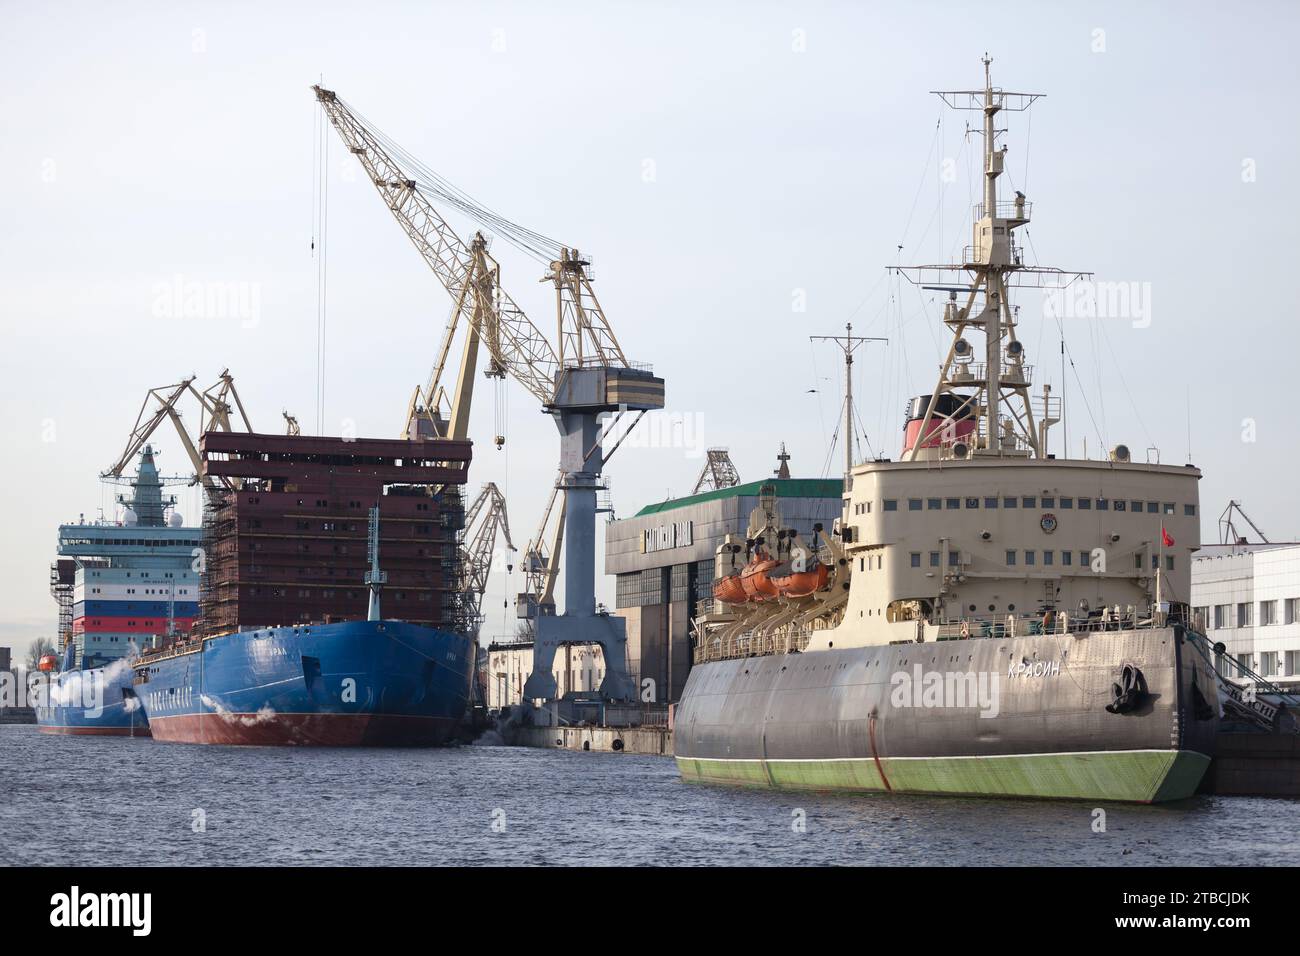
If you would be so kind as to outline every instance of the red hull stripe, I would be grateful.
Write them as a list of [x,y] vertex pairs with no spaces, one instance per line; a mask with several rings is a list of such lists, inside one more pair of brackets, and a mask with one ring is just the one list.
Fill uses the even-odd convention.
[[455,729],[456,722],[448,719],[413,715],[317,714],[299,714],[291,713],[262,716],[254,714],[213,714],[205,713],[152,717],[149,724],[154,739],[165,742],[240,745],[371,746],[428,746],[443,743]]
[[42,725],[38,728],[41,733],[64,735],[86,735],[136,737],[147,738],[151,736],[151,730],[146,727],[138,727],[133,731],[129,728],[107,728],[58,726]]

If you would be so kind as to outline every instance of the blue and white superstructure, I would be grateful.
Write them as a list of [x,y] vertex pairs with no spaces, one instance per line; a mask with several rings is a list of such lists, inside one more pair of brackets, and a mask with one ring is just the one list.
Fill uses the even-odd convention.
[[131,688],[134,675],[129,662],[141,652],[188,633],[197,614],[202,529],[187,526],[172,509],[174,501],[164,497],[152,447],[145,446],[129,496],[120,498],[120,520],[72,523],[59,526],[58,560],[51,569],[51,590],[60,606],[59,654],[44,661],[38,679],[47,682],[36,699],[38,723],[43,732],[145,736],[149,734],[147,718]]

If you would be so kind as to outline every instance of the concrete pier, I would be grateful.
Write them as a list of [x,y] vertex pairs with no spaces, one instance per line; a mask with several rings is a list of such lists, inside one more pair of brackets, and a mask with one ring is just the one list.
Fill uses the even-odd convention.
[[673,752],[672,732],[662,727],[553,726],[515,728],[506,739],[510,745],[555,749],[664,756],[671,756]]
[[1217,735],[1215,755],[1200,788],[1200,792],[1218,795],[1239,795],[1291,797],[1300,796],[1300,735],[1289,733],[1278,734],[1221,732]]

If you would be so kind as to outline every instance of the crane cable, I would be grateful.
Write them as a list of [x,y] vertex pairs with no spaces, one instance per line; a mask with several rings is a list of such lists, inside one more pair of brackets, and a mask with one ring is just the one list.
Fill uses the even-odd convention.
[[340,98],[341,102],[365,132],[402,164],[403,171],[425,192],[436,197],[544,265],[560,258],[560,252],[567,245],[505,218],[475,199],[433,170],[391,138]]

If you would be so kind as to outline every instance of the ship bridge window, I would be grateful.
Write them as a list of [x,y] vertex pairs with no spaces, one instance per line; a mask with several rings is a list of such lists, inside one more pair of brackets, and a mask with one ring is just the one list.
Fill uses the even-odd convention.
[[897,500],[893,499],[883,499],[883,511],[897,511]]
[[929,498],[927,501],[927,510],[941,510],[942,504],[942,499],[938,498]]
[[1063,510],[1071,510],[1074,506],[1074,501],[1072,497],[1061,497],[1059,506]]
[[939,567],[940,563],[940,552],[936,551],[929,552],[929,565],[932,567]]
[[1159,512],[1159,506],[1158,502],[1152,501],[1148,501],[1146,504],[1146,513],[1155,514]]
[[1109,501],[1105,498],[1098,498],[1096,502],[1097,511],[1107,511],[1109,507]]
[[1092,499],[1088,498],[1078,498],[1078,506],[1079,510],[1091,510],[1092,506]]
[[1033,550],[1026,550],[1024,553],[1024,562],[1026,566],[1032,566],[1036,564],[1036,552]]
[[1032,509],[1037,507],[1036,501],[1038,500],[1033,496],[1026,496],[1021,498],[1021,506],[1028,509]]
[[996,509],[998,506],[998,499],[995,497],[985,497],[984,502],[984,507],[987,509]]
[[1017,507],[1017,499],[1014,497],[1004,497],[1003,502],[1003,507],[1009,509],[1013,509]]
[[1184,515],[1188,517],[1194,517],[1196,514],[1196,505],[1192,504],[1184,504]]
[[979,497],[967,497],[965,500],[965,505],[966,509],[978,509],[979,505]]
[[1045,508],[1056,508],[1056,501],[1054,497],[1045,496],[1041,499],[1042,507]]
[[1073,553],[1070,551],[1063,551],[1061,554],[1061,561],[1062,565],[1070,566],[1072,563]]
[[911,552],[910,557],[911,567],[916,568],[921,567],[921,554],[918,552]]
[[1054,564],[1054,552],[1050,550],[1045,550],[1043,553],[1043,565],[1049,566]]
[[918,511],[922,510],[922,499],[916,498],[912,498],[908,500],[908,511]]
[[1167,502],[1163,506],[1163,514],[1168,515],[1175,515],[1175,504]]
[[1131,510],[1133,513],[1140,514],[1143,510],[1143,503],[1139,500],[1135,500],[1131,502]]
[[948,565],[955,567],[959,565],[960,559],[959,553],[956,551],[948,551]]
[[1017,551],[1008,549],[1005,554],[1007,566],[1015,566],[1016,564]]
[[961,498],[949,498],[945,499],[945,509],[952,510],[959,509],[961,506]]
[[1120,499],[1114,502],[1114,510],[1117,512],[1123,512],[1127,510],[1127,501]]

